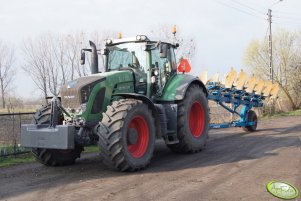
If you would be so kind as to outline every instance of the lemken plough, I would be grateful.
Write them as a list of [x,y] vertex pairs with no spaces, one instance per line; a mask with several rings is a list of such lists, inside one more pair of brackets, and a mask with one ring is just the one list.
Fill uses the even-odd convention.
[[201,73],[199,78],[205,83],[209,93],[208,100],[214,101],[225,109],[229,112],[233,114],[239,115],[239,120],[234,121],[226,123],[216,124],[210,124],[210,128],[219,128],[238,127],[242,127],[246,131],[252,132],[256,130],[257,126],[257,114],[251,109],[254,107],[258,108],[263,106],[265,99],[270,98],[276,99],[278,95],[279,89],[278,84],[273,84],[269,81],[263,82],[265,81],[257,79],[252,75],[248,80],[246,73],[242,71],[238,74],[232,67],[230,71],[225,77],[225,80],[222,82],[219,81],[219,74],[212,75],[214,76],[207,81],[207,72]]

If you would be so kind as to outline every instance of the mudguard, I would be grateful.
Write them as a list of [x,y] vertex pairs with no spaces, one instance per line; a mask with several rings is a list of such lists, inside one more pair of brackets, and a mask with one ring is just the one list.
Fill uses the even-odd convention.
[[183,100],[185,96],[186,92],[188,88],[191,84],[196,84],[200,86],[203,90],[207,98],[208,94],[208,92],[205,86],[201,80],[198,77],[186,74],[176,74],[169,80],[164,88],[162,95],[162,96],[157,99],[157,101],[176,101]]

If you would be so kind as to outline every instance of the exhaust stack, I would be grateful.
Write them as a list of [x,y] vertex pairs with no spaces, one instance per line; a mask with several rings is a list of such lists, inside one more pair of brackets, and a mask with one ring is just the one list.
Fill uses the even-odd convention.
[[91,41],[89,41],[90,46],[92,51],[91,54],[91,74],[95,74],[99,72],[98,65],[98,58],[97,51],[95,43],[94,43]]

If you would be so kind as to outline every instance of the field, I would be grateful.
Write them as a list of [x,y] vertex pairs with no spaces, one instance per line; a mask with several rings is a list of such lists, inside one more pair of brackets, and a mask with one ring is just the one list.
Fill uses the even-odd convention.
[[112,171],[103,166],[97,153],[84,154],[74,166],[58,167],[47,167],[35,162],[0,168],[0,199],[5,200],[107,200],[135,201],[146,200],[189,200],[278,200],[267,193],[265,185],[272,179],[285,181],[291,183],[301,191],[301,116],[285,116],[260,121],[258,131],[253,133],[245,133],[239,128],[211,130],[207,148],[200,153],[189,155],[181,155],[172,153],[162,141],[158,141],[152,162],[146,170],[133,173],[124,173]]

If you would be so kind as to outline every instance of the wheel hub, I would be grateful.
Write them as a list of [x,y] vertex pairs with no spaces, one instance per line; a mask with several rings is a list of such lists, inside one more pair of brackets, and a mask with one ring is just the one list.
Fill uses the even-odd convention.
[[129,128],[128,133],[128,144],[132,144],[132,145],[137,143],[138,139],[138,133],[136,129],[134,128]]
[[149,130],[147,122],[144,118],[143,116],[137,115],[138,116],[133,117],[129,124],[127,134],[127,144],[129,153],[135,158],[140,158],[144,155],[147,150],[149,142]]
[[189,114],[189,125],[191,133],[195,138],[198,138],[202,135],[204,128],[205,121],[204,123],[205,118],[204,114],[204,110],[202,106],[199,102],[195,101],[191,106]]

